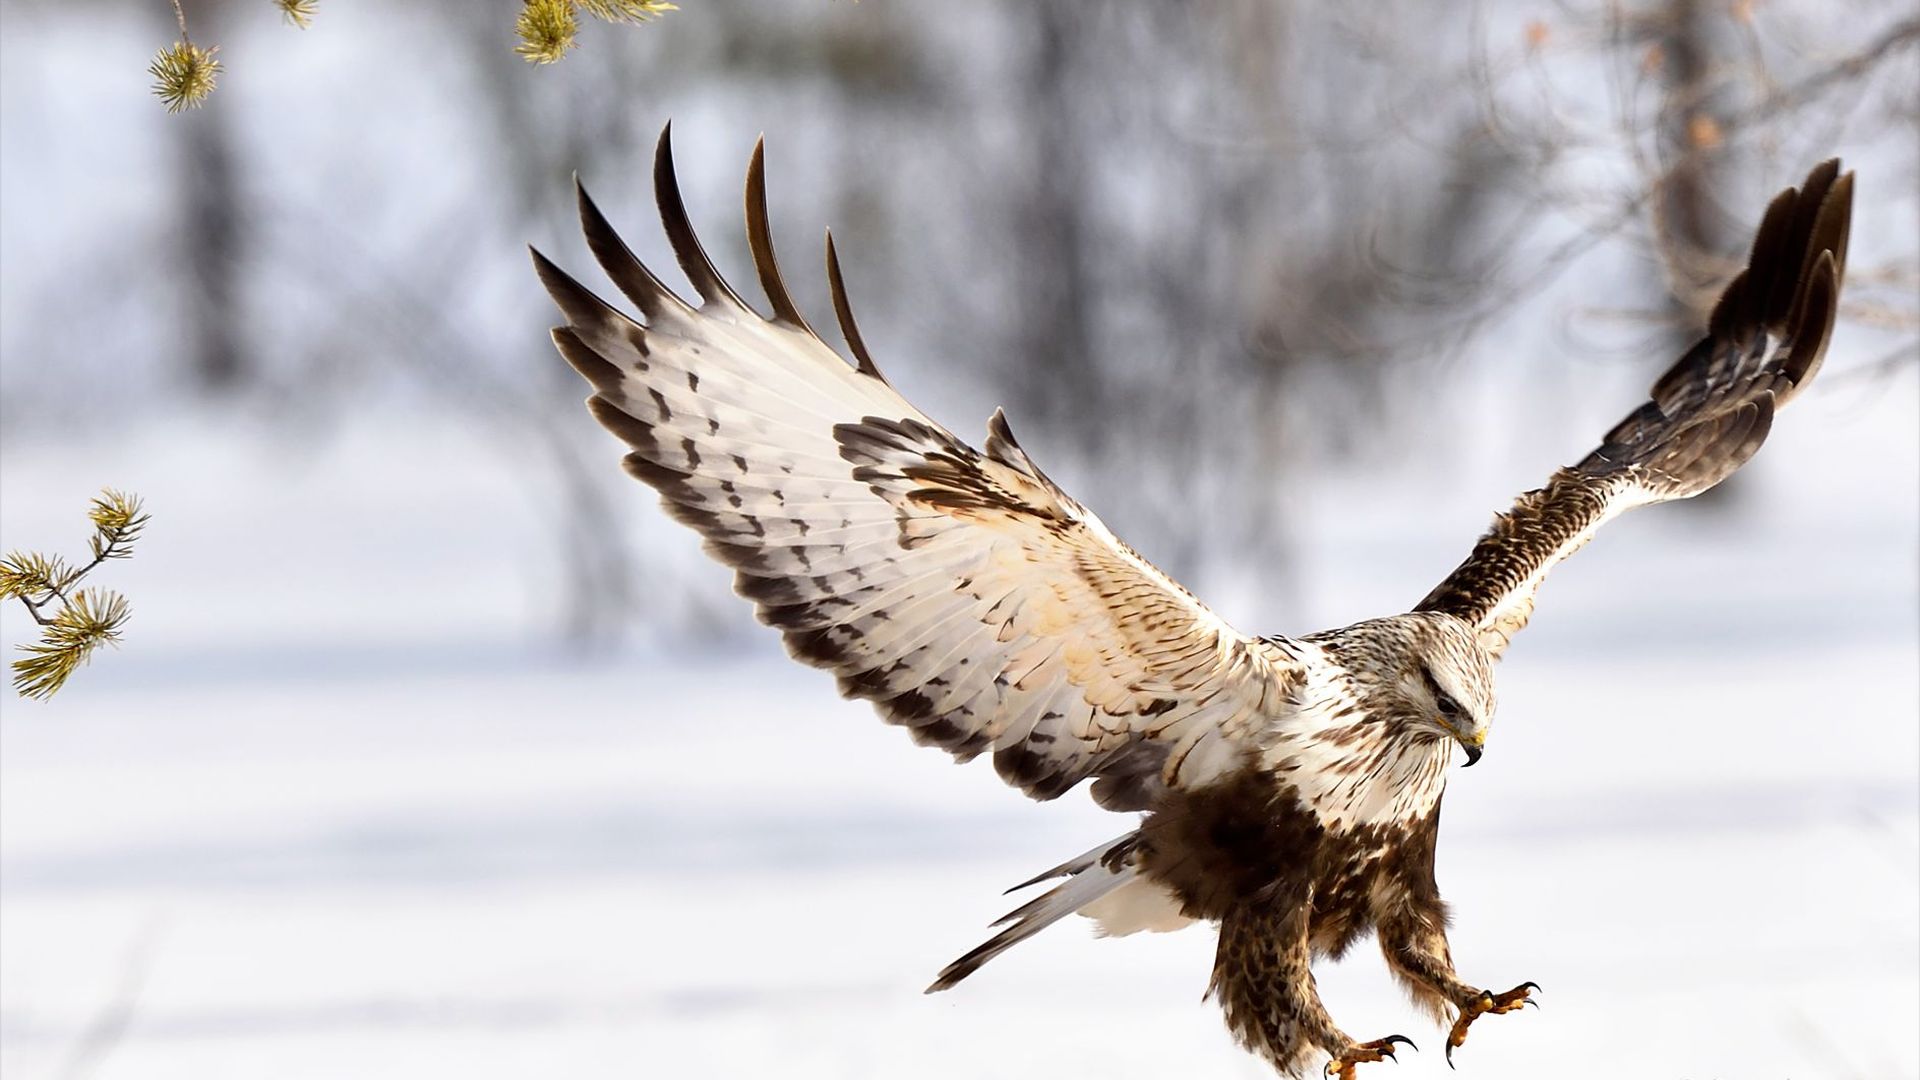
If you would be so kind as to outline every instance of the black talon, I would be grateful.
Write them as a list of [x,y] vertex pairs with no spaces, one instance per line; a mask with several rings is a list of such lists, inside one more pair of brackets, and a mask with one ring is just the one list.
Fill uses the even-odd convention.
[[[1418,1046],[1410,1039],[1401,1035],[1391,1035],[1380,1041],[1390,1044],[1396,1043],[1403,1043],[1416,1052],[1418,1052]],[[1387,1052],[1392,1052],[1389,1047]]]
[[1543,992],[1538,984],[1530,981],[1522,984],[1521,989],[1529,989],[1535,993]]
[[1454,1047],[1450,1039],[1445,1047],[1445,1058],[1449,1069],[1457,1069],[1452,1060],[1452,1055]]

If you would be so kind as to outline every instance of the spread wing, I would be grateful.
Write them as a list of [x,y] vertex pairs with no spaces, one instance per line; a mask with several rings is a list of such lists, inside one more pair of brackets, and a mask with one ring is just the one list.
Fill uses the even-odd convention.
[[746,186],[747,231],[772,319],[757,315],[717,273],[690,227],[675,178],[668,131],[659,141],[654,182],[665,231],[701,303],[693,307],[667,289],[624,245],[582,189],[580,213],[593,255],[645,320],[630,320],[535,252],[537,271],[569,323],[552,333],[560,352],[594,387],[589,410],[629,447],[626,470],[658,491],[668,512],[706,537],[706,551],[735,570],[735,585],[799,660],[836,673],[842,693],[872,701],[885,719],[964,761],[991,749],[998,773],[1034,798],[1053,798],[1091,775],[1098,802],[1113,809],[1142,809],[1160,786],[1195,786],[1236,761],[1238,740],[1277,708],[1295,670],[1277,647],[1241,635],[1121,541],[1033,465],[997,411],[980,453],[909,404],[874,367],[851,316],[829,235],[826,267],[837,316],[858,364],[849,366],[808,326],[782,281],[769,241],[762,152],[756,147]]
[[1632,507],[1697,495],[1744,465],[1765,439],[1775,413],[1815,376],[1827,346],[1844,271],[1854,174],[1840,175],[1837,159],[1814,169],[1800,190],[1788,189],[1772,202],[1758,230],[1747,266],[1724,291],[1711,316],[1709,333],[1657,381],[1645,402],[1605,436],[1601,446],[1576,465],[1558,470],[1545,487],[1523,494],[1480,540],[1469,557],[1415,609],[1453,613],[1478,627],[1482,643],[1497,656],[1529,619],[1536,591],[1550,569],[1584,545],[1604,522]]

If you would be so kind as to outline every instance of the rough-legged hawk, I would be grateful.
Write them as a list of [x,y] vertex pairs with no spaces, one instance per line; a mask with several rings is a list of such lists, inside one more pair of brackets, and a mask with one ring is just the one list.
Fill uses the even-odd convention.
[[930,990],[945,990],[1009,947],[1072,912],[1091,916],[1115,935],[1206,920],[1220,926],[1211,989],[1241,1043],[1290,1075],[1326,1054],[1330,1074],[1392,1055],[1400,1036],[1359,1042],[1337,1026],[1316,995],[1309,965],[1374,930],[1393,971],[1436,1015],[1452,1019],[1448,1057],[1476,1018],[1527,1004],[1533,984],[1495,993],[1455,975],[1434,870],[1438,812],[1453,746],[1478,760],[1495,707],[1493,664],[1528,619],[1543,576],[1624,509],[1702,493],[1741,466],[1763,443],[1774,416],[1816,373],[1829,337],[1845,262],[1853,179],[1830,160],[1767,208],[1747,267],[1723,293],[1705,336],[1589,454],[1502,513],[1461,565],[1410,612],[1298,638],[1245,636],[1141,557],[1040,471],[996,411],[978,451],[901,397],[875,365],[852,318],[830,236],[826,263],[836,316],[855,361],[850,366],[814,332],[788,293],[771,248],[760,150],[747,172],[746,230],[772,318],[757,314],[716,271],[689,225],[664,133],[654,175],[664,228],[699,303],[683,301],[633,256],[582,190],[578,204],[594,257],[641,315],[624,315],[536,253],[537,270],[568,322],[552,333],[561,354],[592,384],[591,413],[627,445],[626,470],[659,491],[668,512],[697,531],[797,659],[834,672],[845,695],[871,700],[886,720],[963,760],[989,753],[1000,776],[1035,799],[1053,799],[1087,779],[1100,806],[1145,815],[1136,829],[1028,881],[1065,880],[1007,916],[998,935],[941,971]]

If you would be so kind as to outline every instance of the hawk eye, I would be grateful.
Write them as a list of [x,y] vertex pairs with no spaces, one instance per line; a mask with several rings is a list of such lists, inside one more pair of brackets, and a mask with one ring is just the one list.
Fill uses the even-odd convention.
[[1459,719],[1465,712],[1458,703],[1441,688],[1429,669],[1422,668],[1422,675],[1441,715],[1450,720]]

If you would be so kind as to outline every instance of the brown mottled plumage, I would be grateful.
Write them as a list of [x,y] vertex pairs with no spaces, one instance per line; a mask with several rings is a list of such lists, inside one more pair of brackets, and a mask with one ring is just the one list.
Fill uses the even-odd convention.
[[592,253],[645,321],[629,319],[535,252],[536,268],[568,322],[553,332],[559,352],[592,384],[591,413],[627,444],[626,469],[658,491],[668,512],[697,531],[796,659],[834,672],[845,695],[871,700],[884,718],[962,760],[990,753],[1000,776],[1035,798],[1053,799],[1086,779],[1102,807],[1144,813],[1136,829],[1022,884],[1060,883],[1003,918],[1001,932],[939,973],[938,991],[1068,913],[1087,914],[1112,934],[1217,922],[1221,936],[1210,988],[1240,1043],[1292,1076],[1323,1054],[1340,1077],[1391,1054],[1404,1037],[1358,1042],[1338,1028],[1316,996],[1311,966],[1374,932],[1391,969],[1435,1016],[1452,1018],[1448,1055],[1477,1017],[1526,1005],[1532,984],[1493,994],[1455,975],[1434,868],[1444,774],[1456,743],[1477,761],[1495,708],[1492,665],[1529,616],[1542,577],[1621,510],[1702,492],[1755,453],[1776,411],[1815,374],[1825,347],[1843,272],[1852,180],[1830,161],[1774,202],[1760,228],[1748,268],[1726,290],[1705,337],[1591,455],[1520,499],[1414,612],[1298,638],[1243,636],[1121,541],[1034,465],[997,411],[978,451],[909,404],[878,371],[855,325],[830,237],[826,261],[835,314],[856,360],[850,367],[817,336],[790,296],[772,251],[761,149],[748,169],[746,217],[749,246],[773,317],[757,315],[713,267],[689,224],[663,133],[654,173],[663,226],[700,305],[679,298],[632,255],[582,189],[580,213]]
[[1854,174],[1841,175],[1837,159],[1816,166],[1800,189],[1788,189],[1774,199],[1758,229],[1748,266],[1727,286],[1711,315],[1709,332],[1656,382],[1647,401],[1605,435],[1601,445],[1577,465],[1557,471],[1545,487],[1525,494],[1497,520],[1466,561],[1415,608],[1454,614],[1480,627],[1484,643],[1496,656],[1529,619],[1538,585],[1550,568],[1579,549],[1607,519],[1633,506],[1690,497],[1714,486],[1746,462],[1766,439],[1774,414],[1817,374],[1831,333],[1845,266]]

